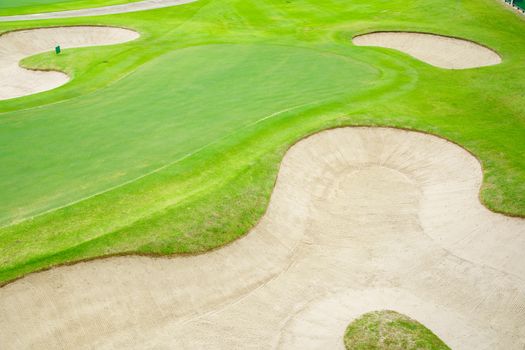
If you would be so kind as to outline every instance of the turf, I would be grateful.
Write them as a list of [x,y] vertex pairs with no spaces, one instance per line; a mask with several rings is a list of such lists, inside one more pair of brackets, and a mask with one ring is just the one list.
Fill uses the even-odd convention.
[[450,350],[450,348],[430,330],[420,323],[406,316],[393,311],[375,311],[363,315],[351,323],[346,330],[344,337],[344,342],[347,350]]
[[59,11],[108,6],[138,1],[140,0],[0,0],[0,16],[5,16],[25,14]]
[[[465,147],[481,160],[485,173],[481,199],[490,209],[518,216],[525,215],[525,118],[523,114],[525,70],[521,69],[525,54],[524,20],[495,0],[449,2],[434,0],[420,4],[404,0],[373,2],[364,1],[202,0],[195,3],[151,11],[88,19],[46,20],[45,25],[102,24],[130,27],[142,32],[140,40],[117,46],[68,50],[57,56],[47,53],[24,60],[25,66],[66,70],[73,78],[71,83],[55,90],[18,99],[0,101],[0,222],[0,283],[49,266],[107,255],[130,253],[151,254],[197,253],[223,245],[247,232],[264,213],[283,154],[298,139],[325,128],[349,125],[383,125],[415,129],[445,137]],[[350,40],[353,35],[375,30],[413,30],[452,35],[478,41],[500,52],[504,62],[498,66],[460,71],[439,70],[396,51],[378,48],[354,47]],[[22,23],[0,24],[2,31],[24,27]]]
[[[176,161],[256,122],[290,108],[334,100],[354,94],[367,82],[379,77],[378,71],[347,56],[286,46],[256,45],[223,45],[191,47],[166,54],[142,66],[129,78],[89,95],[80,104],[77,99],[33,110],[27,110],[10,114],[19,122],[6,125],[0,130],[0,136],[5,142],[6,152],[0,155],[0,161],[7,166],[0,178],[0,187],[5,188],[4,197],[0,206],[0,222],[13,218],[19,219],[72,202],[143,175],[164,166],[166,159]],[[26,164],[31,164],[32,172],[25,171]],[[251,72],[248,80],[244,72]],[[26,148],[30,139],[32,148]]]

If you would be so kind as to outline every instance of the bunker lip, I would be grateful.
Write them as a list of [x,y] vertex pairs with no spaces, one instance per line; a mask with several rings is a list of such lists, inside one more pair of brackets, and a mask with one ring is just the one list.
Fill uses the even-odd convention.
[[27,57],[52,50],[58,45],[65,49],[98,46],[114,45],[128,42],[139,38],[140,34],[134,30],[120,27],[93,25],[78,25],[74,26],[56,26],[13,30],[0,34],[0,80],[4,81],[0,90],[0,101],[29,95],[54,89],[67,83],[70,79],[66,73],[55,70],[25,68],[20,66],[20,61]]
[[0,16],[0,22],[23,21],[67,18],[107,15],[143,11],[186,4],[197,0],[145,0],[123,4],[99,7],[51,12],[32,14],[5,16]]
[[357,46],[383,47],[400,51],[431,65],[445,69],[467,69],[485,67],[500,64],[502,61],[502,57],[497,51],[486,45],[469,39],[453,36],[428,32],[412,31],[373,31],[359,34],[352,37],[353,44]]
[[[271,347],[277,337],[292,345],[308,330],[297,313],[325,300],[329,293],[352,290],[356,292],[337,297],[332,305],[344,304],[348,310],[374,303],[418,317],[419,311],[429,319],[419,319],[434,330],[450,347],[477,348],[482,344],[499,345],[508,349],[521,349],[525,330],[518,328],[525,320],[520,308],[525,302],[525,266],[519,264],[525,244],[525,220],[494,214],[480,204],[478,197],[482,176],[480,163],[465,150],[443,139],[416,132],[376,127],[348,127],[321,132],[300,141],[290,148],[283,159],[267,212],[249,234],[221,249],[195,256],[154,259],[143,257],[124,257],[103,259],[32,274],[0,289],[0,330],[4,330],[9,344],[33,343],[37,339],[47,342],[44,346],[53,348],[57,340],[69,347],[86,347],[85,341],[96,336],[99,344],[140,346],[154,339],[158,347],[182,347],[189,344],[204,348],[235,348],[255,341],[263,347]],[[313,314],[314,323],[323,321],[331,315]],[[466,323],[468,331],[458,333],[455,325]],[[440,313],[427,312],[424,301]],[[50,332],[62,334],[60,338],[43,336]],[[103,323],[106,330],[102,336],[97,327]],[[410,293],[410,301],[402,296]]]

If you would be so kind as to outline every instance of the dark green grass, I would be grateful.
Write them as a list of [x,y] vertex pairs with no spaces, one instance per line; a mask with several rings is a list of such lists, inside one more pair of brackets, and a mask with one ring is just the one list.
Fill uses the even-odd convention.
[[431,331],[423,325],[416,321],[406,316],[393,311],[375,311],[363,315],[351,323],[346,330],[344,337],[344,342],[347,350],[451,350],[448,346]]
[[114,5],[132,2],[141,0],[0,0],[0,16],[6,16],[13,15],[37,13],[59,11],[80,9]]
[[[140,40],[119,46],[65,50],[63,55],[42,54],[24,61],[25,66],[66,70],[73,78],[72,82],[55,90],[27,97],[0,102],[0,147],[1,219],[5,224],[22,221],[0,229],[0,281],[9,281],[23,274],[58,264],[107,255],[129,253],[156,254],[201,252],[227,243],[248,231],[265,211],[280,162],[287,148],[300,138],[325,128],[352,125],[378,125],[408,128],[443,136],[465,147],[479,158],[485,170],[481,199],[492,210],[523,216],[525,212],[525,117],[523,112],[525,72],[521,64],[525,59],[524,21],[495,0],[448,2],[434,0],[421,4],[403,0],[382,2],[330,0],[260,1],[241,0],[203,1],[167,9],[90,19],[72,19],[44,22],[49,25],[104,24],[135,28],[143,34]],[[414,30],[453,35],[475,40],[498,50],[504,61],[498,66],[454,72],[435,68],[392,50],[351,46],[352,35],[375,30]],[[1,30],[16,29],[24,24],[1,24]]]

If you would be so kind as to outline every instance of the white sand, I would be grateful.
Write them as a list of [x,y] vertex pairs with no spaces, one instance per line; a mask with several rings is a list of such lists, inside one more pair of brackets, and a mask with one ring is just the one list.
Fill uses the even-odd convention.
[[73,10],[35,14],[18,15],[8,16],[0,16],[0,22],[17,21],[35,20],[78,17],[95,16],[114,14],[134,12],[169,7],[190,3],[197,0],[144,0],[146,1],[141,1],[124,4],[101,7]]
[[399,50],[427,63],[441,68],[452,69],[463,69],[494,65],[501,63],[501,58],[496,52],[478,44],[465,40],[454,38],[430,34],[406,32],[375,32],[368,34],[360,35],[353,38],[353,43],[358,46],[372,46],[388,48]]
[[109,45],[127,42],[140,37],[137,32],[126,29],[111,27],[78,26],[74,27],[63,27],[35,29],[9,32],[0,36],[0,100],[24,96],[53,89],[69,82],[69,77],[61,72],[52,71],[48,72],[29,70],[19,67],[19,61],[26,57],[47,51],[54,52],[55,46],[60,45],[62,49],[92,46]]
[[261,221],[247,236],[223,248],[200,256],[167,258],[127,257],[112,258],[73,265],[30,275],[0,289],[0,337],[4,349],[116,349],[270,349],[342,349],[343,328],[354,318],[367,311],[387,308],[401,312],[425,324],[454,349],[524,350],[525,336],[525,220],[492,213],[479,203],[478,194],[482,173],[478,161],[460,147],[439,138],[423,134],[385,128],[343,128],[319,133],[300,142],[288,151],[282,163],[277,183],[267,212]]

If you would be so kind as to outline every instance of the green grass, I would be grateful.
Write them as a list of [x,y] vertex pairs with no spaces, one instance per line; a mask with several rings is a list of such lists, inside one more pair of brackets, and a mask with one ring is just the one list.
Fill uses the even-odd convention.
[[[202,0],[191,4],[145,12],[103,17],[32,22],[31,26],[87,24],[112,25],[135,28],[143,37],[127,44],[97,48],[67,49],[59,56],[47,53],[26,59],[23,64],[29,67],[65,70],[74,79],[58,89],[18,99],[0,101],[0,222],[0,284],[42,268],[101,256],[129,253],[152,254],[197,253],[223,245],[247,232],[265,212],[281,159],[288,147],[302,137],[326,128],[350,125],[380,125],[414,129],[446,137],[468,149],[480,159],[485,170],[481,199],[490,209],[522,217],[525,213],[525,119],[523,112],[525,72],[522,67],[525,56],[524,20],[495,0],[431,1],[420,4],[404,0],[374,2],[335,0],[324,1],[300,0]],[[440,70],[396,51],[377,48],[355,47],[350,43],[351,36],[373,30],[413,30],[452,35],[476,40],[500,52],[504,62],[497,66],[461,71]],[[0,24],[0,32],[25,27],[22,23]]]
[[5,16],[26,14],[48,12],[80,9],[85,8],[90,8],[114,5],[138,1],[140,0],[0,0],[0,16]]
[[[72,202],[156,170],[165,165],[166,159],[176,161],[210,144],[239,131],[262,119],[284,110],[309,104],[332,101],[355,94],[367,83],[378,79],[378,71],[348,56],[287,46],[223,44],[191,47],[163,55],[139,68],[131,77],[83,98],[81,102],[77,99],[32,110],[10,113],[18,122],[5,124],[0,131],[0,138],[5,141],[6,152],[0,154],[0,161],[8,169],[0,174],[0,187],[6,188],[0,206],[0,223],[10,219],[19,219]],[[31,164],[31,171],[26,171],[27,164]],[[244,72],[250,72],[248,79]]]
[[423,325],[416,321],[406,316],[393,311],[375,311],[363,315],[351,323],[346,330],[344,337],[344,342],[347,350],[451,350],[448,346],[431,331]]

